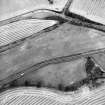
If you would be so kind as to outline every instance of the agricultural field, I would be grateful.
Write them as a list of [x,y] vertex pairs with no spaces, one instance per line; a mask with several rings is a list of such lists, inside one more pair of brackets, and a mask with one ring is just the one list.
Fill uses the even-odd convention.
[[[45,98],[49,99],[51,103],[56,102],[58,103],[55,105],[97,105],[97,100],[99,105],[103,105],[105,94],[101,94],[104,93],[105,79],[105,19],[104,12],[103,14],[105,4],[103,0],[98,1],[96,0],[89,0],[85,1],[81,0],[42,0],[42,3],[38,0],[1,0],[0,3],[0,105],[7,105],[7,103],[11,103],[8,105],[29,105],[34,104],[36,105],[32,99],[41,94]],[[98,100],[98,98],[104,99],[102,101]],[[40,105],[44,103],[42,100]],[[27,94],[28,98],[25,98]],[[20,101],[16,101],[16,99]],[[47,105],[47,103],[43,104]]]

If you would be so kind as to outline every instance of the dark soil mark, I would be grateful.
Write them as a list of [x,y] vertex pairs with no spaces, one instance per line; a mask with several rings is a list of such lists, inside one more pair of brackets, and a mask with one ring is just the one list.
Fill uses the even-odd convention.
[[49,2],[49,4],[53,4],[55,2],[52,0],[48,0]]

